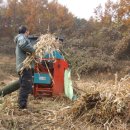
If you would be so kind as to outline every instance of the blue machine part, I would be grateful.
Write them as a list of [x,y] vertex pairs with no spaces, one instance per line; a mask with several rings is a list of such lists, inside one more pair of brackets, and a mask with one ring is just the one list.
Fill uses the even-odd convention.
[[65,58],[61,55],[63,54],[60,54],[60,52],[56,50],[52,52],[54,53],[53,54],[49,54],[47,52],[44,57],[45,58],[54,58],[59,59],[63,59]]
[[34,73],[34,84],[51,84],[51,79],[49,75],[50,74],[40,73],[42,74],[38,73]]

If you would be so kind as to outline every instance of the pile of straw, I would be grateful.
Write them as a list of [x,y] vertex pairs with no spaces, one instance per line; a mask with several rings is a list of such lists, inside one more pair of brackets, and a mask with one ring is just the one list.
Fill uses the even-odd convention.
[[[117,78],[115,78],[115,82],[112,86],[112,84],[96,84],[94,85],[93,83],[86,86],[82,83],[78,85],[84,92],[77,101],[76,100],[72,107],[64,109],[64,111],[58,112],[57,119],[63,119],[63,127],[67,126],[76,129],[78,125],[80,129],[87,128],[88,125],[99,126],[102,128],[108,129],[108,130],[113,128],[115,130],[123,129],[127,129],[129,120],[130,122],[130,86],[129,82],[130,76],[128,75],[118,81],[117,82]],[[85,89],[81,88],[82,84]]]
[[51,54],[53,57],[53,51],[58,50],[59,50],[59,47],[60,45],[58,40],[56,40],[55,36],[51,34],[44,34],[46,35],[41,35],[38,40],[36,44],[34,46],[35,50],[35,54],[31,55],[28,55],[26,59],[25,59],[23,63],[23,68],[22,66],[21,71],[22,73],[23,69],[27,68],[31,68],[31,65],[32,61],[38,62],[35,60],[35,57],[43,58],[44,54],[49,53],[47,54]]

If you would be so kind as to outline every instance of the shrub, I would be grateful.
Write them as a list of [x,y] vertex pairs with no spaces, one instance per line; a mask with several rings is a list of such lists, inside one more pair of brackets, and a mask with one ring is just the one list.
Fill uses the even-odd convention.
[[72,72],[74,75],[78,73],[79,74],[83,75],[87,75],[91,73],[96,71],[100,72],[115,71],[116,71],[116,65],[117,61],[115,60],[113,56],[106,55],[106,54],[99,49],[92,47],[90,47],[84,50],[75,50],[71,51],[71,49],[65,50],[68,52],[69,56],[66,56],[66,59],[69,61],[71,69],[72,69]]
[[125,37],[121,40],[120,40],[118,44],[116,45],[118,46],[115,46],[114,56],[118,59],[130,59],[130,37]]

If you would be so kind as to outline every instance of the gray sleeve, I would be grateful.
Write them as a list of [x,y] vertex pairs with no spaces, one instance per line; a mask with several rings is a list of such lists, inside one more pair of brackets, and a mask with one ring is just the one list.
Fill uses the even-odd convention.
[[18,43],[19,47],[24,51],[26,52],[33,53],[35,50],[31,44],[29,40],[22,38],[24,39],[20,39]]

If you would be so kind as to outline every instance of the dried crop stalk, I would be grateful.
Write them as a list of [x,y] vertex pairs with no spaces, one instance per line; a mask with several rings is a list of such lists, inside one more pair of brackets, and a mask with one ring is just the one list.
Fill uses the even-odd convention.
[[37,62],[35,59],[35,57],[42,58],[43,58],[43,56],[47,53],[52,55],[53,57],[53,51],[55,50],[59,50],[59,41],[56,40],[54,35],[50,34],[44,34],[46,35],[41,35],[39,38],[38,43],[37,41],[36,45],[34,45],[35,50],[35,54],[33,55],[26,56],[28,57],[24,60],[23,65],[22,69],[21,67],[21,73],[25,68],[29,69],[27,68],[31,68],[31,63],[34,62],[32,61]]

